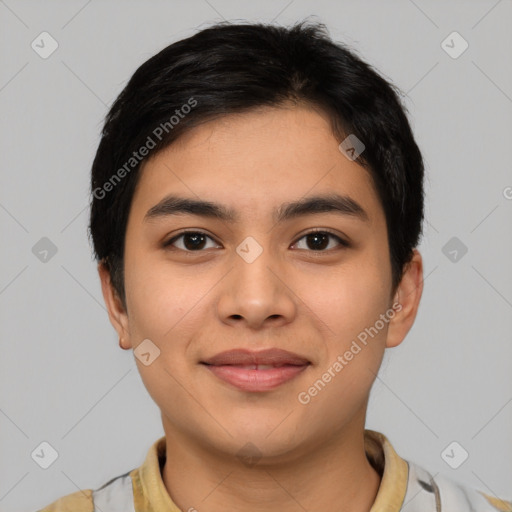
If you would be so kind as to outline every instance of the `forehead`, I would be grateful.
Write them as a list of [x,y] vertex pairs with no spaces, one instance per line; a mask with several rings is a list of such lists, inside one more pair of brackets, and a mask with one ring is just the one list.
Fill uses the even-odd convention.
[[239,114],[231,114],[195,127],[186,133],[175,142],[146,161],[142,167],[138,186],[133,202],[149,209],[169,193],[232,205],[236,203],[237,209],[252,212],[266,210],[275,217],[277,205],[304,197],[335,193],[350,197],[359,203],[364,203],[370,215],[377,215],[380,207],[371,176],[368,171],[342,154],[338,147],[341,141],[333,134],[329,118],[321,111],[302,106],[282,108],[266,108]]

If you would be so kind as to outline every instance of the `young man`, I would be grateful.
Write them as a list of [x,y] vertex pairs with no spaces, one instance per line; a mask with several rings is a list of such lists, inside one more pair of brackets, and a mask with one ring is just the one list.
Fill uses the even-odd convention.
[[467,488],[401,458],[383,434],[365,429],[366,405],[386,348],[399,346],[413,324],[422,293],[422,258],[417,249],[423,217],[423,161],[394,87],[348,49],[331,41],[321,26],[300,24],[288,29],[274,26],[219,24],[164,49],[139,68],[109,111],[92,171],[92,198],[90,227],[105,303],[123,349],[132,349],[145,386],[160,409],[165,436],[155,442],[142,465],[94,489],[82,490],[59,500],[42,510],[83,512],[258,511],[359,512],[512,511],[512,503]]

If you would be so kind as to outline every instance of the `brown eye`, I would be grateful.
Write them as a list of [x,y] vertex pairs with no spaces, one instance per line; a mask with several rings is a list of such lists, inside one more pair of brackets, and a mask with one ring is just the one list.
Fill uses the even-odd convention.
[[[178,249],[190,252],[199,252],[204,249],[207,243],[207,239],[213,240],[210,236],[202,232],[188,231],[189,232],[184,232],[172,238],[164,243],[164,247],[174,246]],[[180,246],[174,244],[180,239],[183,239]],[[216,245],[213,247],[217,247]]]
[[314,251],[318,251],[325,252],[325,249],[329,247],[330,239],[334,239],[338,242],[338,246],[347,247],[349,246],[348,242],[336,235],[327,231],[317,230],[319,231],[313,231],[303,236],[299,240],[306,239],[306,249]]

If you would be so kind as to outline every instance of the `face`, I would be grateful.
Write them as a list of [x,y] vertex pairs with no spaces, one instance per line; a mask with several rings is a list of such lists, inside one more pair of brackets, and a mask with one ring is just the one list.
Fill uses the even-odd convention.
[[[363,428],[367,399],[386,348],[399,344],[412,324],[421,293],[421,258],[417,252],[396,293],[392,293],[391,270],[385,217],[368,172],[340,152],[326,115],[305,107],[289,107],[228,116],[196,128],[145,163],[131,206],[125,240],[125,266],[126,312],[116,301],[106,271],[99,269],[111,320],[126,348],[133,348],[143,383],[161,410],[165,433],[213,450],[235,454],[250,441],[266,456],[282,457],[310,449],[342,433]],[[212,204],[184,209],[169,197]]]

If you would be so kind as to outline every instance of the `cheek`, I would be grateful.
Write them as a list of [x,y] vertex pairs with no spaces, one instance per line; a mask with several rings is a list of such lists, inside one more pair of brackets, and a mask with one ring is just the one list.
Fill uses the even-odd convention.
[[[190,378],[188,374],[190,370],[187,348],[196,337],[197,332],[203,325],[204,313],[201,309],[201,302],[211,285],[202,279],[191,280],[191,276],[181,272],[171,271],[168,265],[144,264],[139,263],[138,267],[127,267],[126,277],[130,328],[130,334],[136,362],[141,378],[149,394],[157,404],[171,403],[179,410],[189,406],[189,398],[181,385]],[[146,349],[137,351],[137,346],[148,338],[157,348],[157,356],[148,366],[136,356],[138,352],[146,352]]]
[[319,317],[331,329],[330,334],[344,339],[355,336],[362,330],[374,324],[381,314],[387,310],[389,303],[388,299],[390,280],[385,269],[372,262],[354,258],[350,265],[345,265],[321,277],[317,276],[314,280],[308,283],[309,292],[302,295],[308,298],[308,304],[318,312]]
[[[307,386],[298,400],[303,405],[307,400],[310,413],[305,428],[313,428],[313,424],[327,423],[340,425],[349,416],[356,413],[366,399],[381,364],[384,351],[388,323],[380,319],[388,309],[388,279],[380,267],[362,262],[341,269],[323,281],[318,282],[315,294],[315,313],[329,327],[325,340],[326,353]],[[326,293],[320,294],[322,288]]]
[[191,267],[179,270],[163,261],[151,261],[143,262],[139,260],[126,268],[126,280],[130,327],[130,332],[134,339],[132,343],[136,344],[147,337],[155,342],[166,359],[165,355],[181,353],[181,357],[185,356],[188,345],[198,331],[204,327],[205,313],[204,308],[210,291],[219,277],[207,272],[201,273]]
[[[324,382],[332,380],[332,384],[328,384],[329,391],[318,393],[317,407],[325,401],[344,403],[350,408],[355,408],[369,390],[378,371],[384,354],[388,323],[382,321],[380,316],[388,310],[389,279],[383,267],[361,260],[341,268],[322,283],[318,290],[322,288],[327,291],[323,296],[318,293],[321,300],[316,306],[316,312],[323,322],[329,326],[325,341],[326,353],[315,376]],[[337,377],[332,378],[326,371]]]

